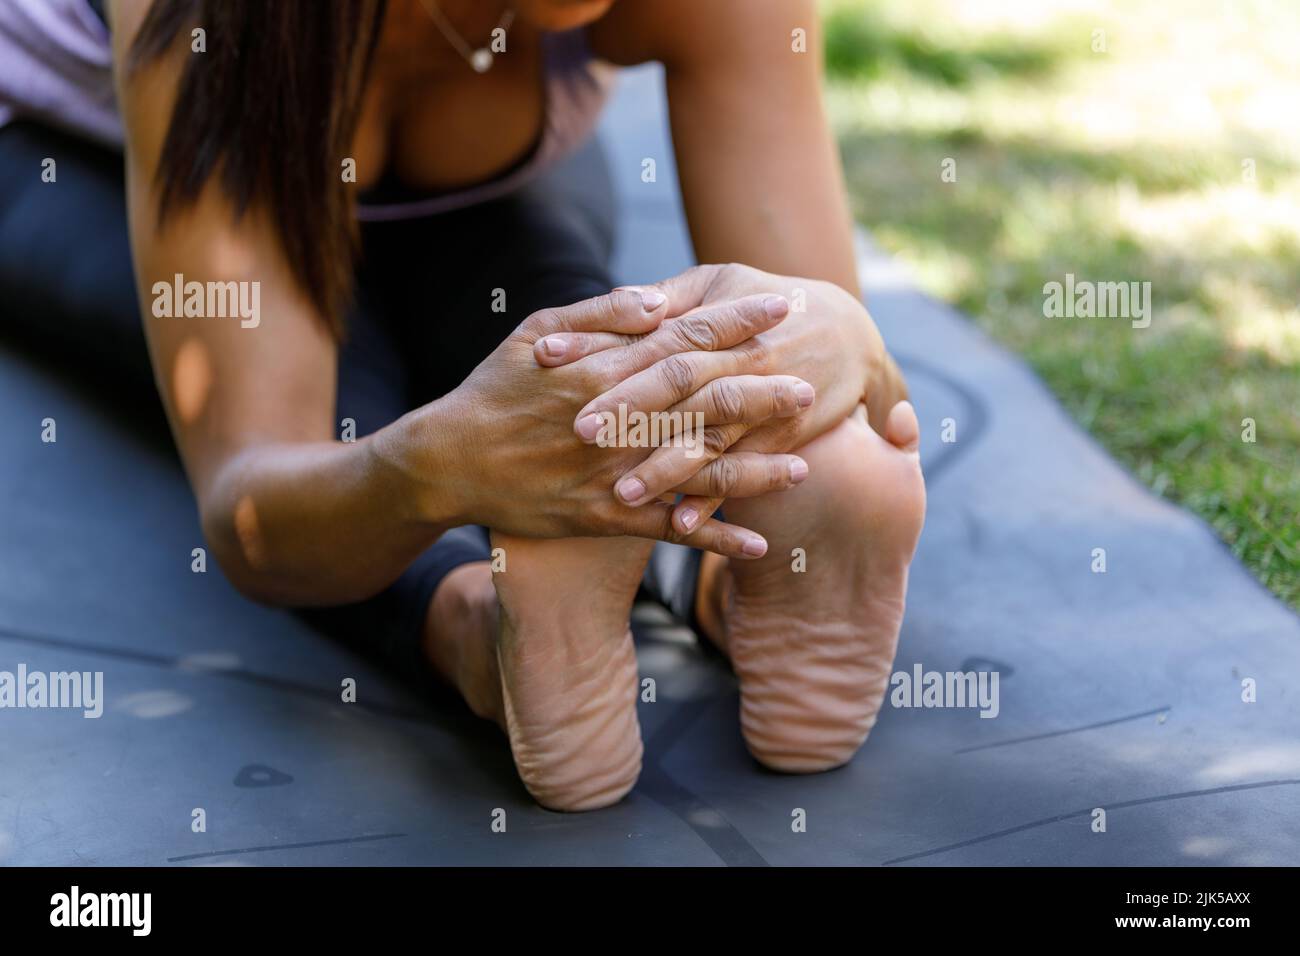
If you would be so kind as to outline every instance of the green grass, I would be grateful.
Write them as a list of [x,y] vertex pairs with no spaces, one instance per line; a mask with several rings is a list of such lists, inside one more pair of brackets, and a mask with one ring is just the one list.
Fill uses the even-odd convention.
[[[826,0],[829,105],[842,149],[856,217],[889,249],[908,261],[929,290],[957,305],[1034,367],[1073,415],[1154,491],[1200,514],[1268,588],[1300,610],[1300,123],[1300,62],[1286,39],[1300,34],[1300,10],[1278,3],[1211,0],[1178,4],[1176,17],[1159,0],[971,3],[931,0],[887,4],[876,0]],[[1154,319],[1146,330],[1115,319],[1046,319],[1042,286],[1067,274],[1100,282],[1151,281]],[[956,160],[957,182],[940,180],[943,160]],[[1256,443],[1241,440],[1246,417],[1256,422]],[[1096,29],[1105,31],[1106,51],[1092,50]]]

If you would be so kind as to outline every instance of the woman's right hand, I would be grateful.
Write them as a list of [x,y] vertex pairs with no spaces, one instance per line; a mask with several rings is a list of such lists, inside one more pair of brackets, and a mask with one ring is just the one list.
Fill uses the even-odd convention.
[[[574,431],[574,415],[588,402],[637,372],[665,363],[671,376],[675,353],[705,349],[718,353],[722,372],[699,390],[693,404],[678,403],[673,410],[703,412],[704,433],[673,449],[674,454],[698,455],[699,469],[678,491],[706,496],[717,481],[726,480],[731,498],[790,488],[808,474],[806,464],[793,454],[726,453],[737,427],[800,414],[813,402],[810,387],[794,376],[762,375],[751,339],[782,322],[789,305],[781,296],[756,295],[720,303],[658,329],[666,313],[662,294],[617,290],[604,296],[532,314],[450,394],[410,414],[399,433],[406,448],[389,448],[429,496],[428,514],[449,514],[511,534],[533,537],[634,536],[679,542],[740,559],[760,557],[767,543],[754,531],[710,519],[685,536],[672,526],[672,503],[657,500],[633,509],[610,494],[621,476],[648,458],[654,447],[604,447],[583,442]],[[613,332],[627,336],[625,343],[559,368],[541,368],[533,353],[550,333]]]

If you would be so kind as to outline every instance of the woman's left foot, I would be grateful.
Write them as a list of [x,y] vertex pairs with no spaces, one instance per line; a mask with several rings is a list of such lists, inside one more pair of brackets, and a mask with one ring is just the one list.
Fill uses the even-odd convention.
[[506,569],[493,575],[502,613],[497,649],[504,720],[518,772],[529,791],[540,804],[554,810],[579,811],[607,806],[620,800],[635,784],[641,768],[642,744],[636,710],[638,683],[637,664],[629,623],[630,610],[653,542],[634,538],[540,540],[510,537],[493,532],[492,546],[504,549]]
[[742,730],[750,752],[767,767],[786,772],[820,772],[851,760],[873,726],[887,690],[904,609],[908,572],[924,519],[925,492],[918,451],[918,423],[910,404],[902,401],[891,410],[883,438],[869,427],[862,410],[799,451],[810,467],[808,480],[788,491],[726,502],[727,517],[766,536],[770,552],[756,561],[730,562],[721,576],[723,643],[740,681]]

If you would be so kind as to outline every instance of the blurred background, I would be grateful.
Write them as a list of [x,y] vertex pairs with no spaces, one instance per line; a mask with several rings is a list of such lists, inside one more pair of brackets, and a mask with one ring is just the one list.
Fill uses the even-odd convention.
[[[823,0],[830,110],[845,161],[855,217],[888,250],[909,264],[926,290],[958,307],[1033,366],[1073,416],[1152,490],[1200,514],[1270,590],[1300,611],[1300,42],[1300,3],[1265,0],[897,0]],[[1120,319],[1045,319],[1043,286],[1068,274],[1099,282],[1151,281],[1152,324],[1141,330]],[[941,163],[955,159],[956,182],[941,181]],[[1243,442],[1243,419],[1256,422],[1256,442]]]

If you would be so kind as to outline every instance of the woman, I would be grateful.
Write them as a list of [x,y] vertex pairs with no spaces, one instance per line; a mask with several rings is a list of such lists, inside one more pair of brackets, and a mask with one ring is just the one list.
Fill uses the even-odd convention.
[[[614,803],[633,786],[640,766],[636,668],[627,617],[656,538],[709,550],[664,597],[730,656],[741,683],[743,733],[753,755],[773,769],[807,773],[844,764],[864,740],[884,697],[924,504],[915,415],[858,294],[841,177],[820,104],[815,5],[778,0],[336,0],[107,0],[116,103],[96,105],[65,69],[56,88],[64,123],[111,142],[120,115],[131,248],[152,368],[214,552],[231,581],[253,599],[294,606],[336,606],[397,647],[416,648],[476,711],[506,728],[522,781],[543,806],[577,811]],[[753,266],[706,266],[648,288],[610,292],[600,231],[538,185],[537,173],[586,137],[604,95],[608,66],[663,61],[685,204],[698,256]],[[706,449],[601,447],[592,416],[618,409],[703,413]],[[183,317],[176,289],[237,289],[258,312],[243,319]],[[55,155],[79,162],[75,145],[27,127],[0,135],[6,165]],[[27,33],[40,32],[35,0],[18,0]],[[725,497],[727,524],[710,516]]]

